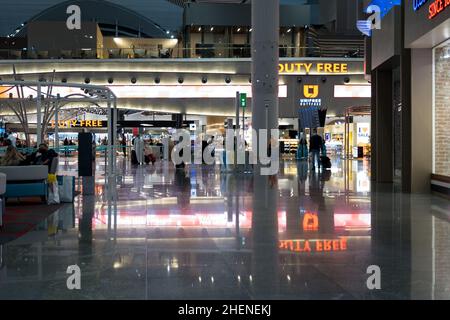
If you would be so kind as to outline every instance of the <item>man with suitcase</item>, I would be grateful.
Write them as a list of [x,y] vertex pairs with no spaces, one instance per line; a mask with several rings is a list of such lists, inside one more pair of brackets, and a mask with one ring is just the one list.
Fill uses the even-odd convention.
[[315,166],[316,164],[320,171],[321,162],[320,159],[320,154],[324,144],[324,142],[322,138],[317,132],[317,128],[313,128],[315,129],[312,129],[312,133],[310,139],[310,148],[311,160],[312,164],[311,171],[315,171]]

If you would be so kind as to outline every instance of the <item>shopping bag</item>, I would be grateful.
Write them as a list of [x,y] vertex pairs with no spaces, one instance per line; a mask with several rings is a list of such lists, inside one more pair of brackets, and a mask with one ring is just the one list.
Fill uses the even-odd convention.
[[59,199],[61,203],[71,203],[74,201],[75,185],[75,177],[71,176],[59,176],[57,177],[58,183],[59,195]]
[[48,196],[47,203],[50,204],[58,204],[60,203],[58,187],[58,183],[56,182],[51,182],[53,183],[48,183]]

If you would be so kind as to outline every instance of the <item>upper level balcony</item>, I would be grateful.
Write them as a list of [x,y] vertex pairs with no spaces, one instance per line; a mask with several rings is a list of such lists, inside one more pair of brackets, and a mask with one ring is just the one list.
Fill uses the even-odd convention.
[[[63,2],[48,8],[23,23],[5,38],[0,38],[0,60],[49,59],[167,59],[188,58],[192,59],[203,58],[251,58],[252,28],[250,18],[250,6],[222,7],[211,6],[208,10],[217,19],[207,22],[181,8],[176,12],[180,19],[183,14],[189,16],[191,20],[180,20],[180,24],[173,28],[164,27],[140,12],[130,10],[107,1],[78,0],[82,14],[79,28],[75,29],[69,28],[67,24],[67,6],[71,2]],[[314,23],[310,13],[296,21],[287,19],[284,24],[280,23],[279,36],[279,54],[281,58],[322,57],[327,58],[364,57],[364,41],[361,34],[338,32],[323,25]],[[244,19],[231,19],[242,10],[247,10]],[[281,16],[291,17],[287,11],[290,7],[283,10]],[[296,10],[311,10],[300,4]],[[227,14],[221,12],[218,8],[225,10]],[[222,14],[228,18],[223,20]]]
[[[251,58],[251,49],[250,45],[227,44],[207,45],[198,44],[195,48],[183,48],[178,46],[170,47],[154,46],[122,48],[86,48],[63,50],[65,49],[39,50],[25,48],[0,49],[0,60],[46,59],[153,59],[204,58]],[[344,46],[301,47],[279,46],[279,54],[281,58],[318,57],[339,57],[360,58],[364,57],[364,46],[361,42]]]

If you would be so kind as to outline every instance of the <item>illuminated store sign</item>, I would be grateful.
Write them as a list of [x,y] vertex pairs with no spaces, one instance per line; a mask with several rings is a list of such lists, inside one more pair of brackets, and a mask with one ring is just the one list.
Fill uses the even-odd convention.
[[308,74],[312,73],[321,74],[344,74],[348,73],[348,63],[279,63],[279,74],[299,74],[303,73]]
[[300,106],[304,107],[309,106],[314,106],[318,107],[322,106],[322,99],[300,99],[300,103],[299,101]]
[[428,0],[413,0],[413,5],[414,11],[416,11],[422,7]]
[[322,239],[318,240],[279,240],[279,249],[285,251],[302,253],[323,252],[332,252],[347,251],[347,238],[341,238],[339,239],[334,239],[326,240]]
[[432,2],[429,7],[429,14],[428,19],[430,20],[436,17],[437,16],[448,7],[450,7],[450,0],[436,0]]
[[[428,8],[428,19],[431,20],[437,16],[441,13],[448,7],[450,7],[450,0],[432,0]],[[429,0],[413,0],[413,7],[414,11],[417,11],[426,4]]]
[[317,85],[304,85],[303,88],[303,94],[305,98],[304,99],[300,99],[300,106],[315,106],[319,107],[322,105],[322,101],[320,98],[316,98],[319,96],[319,86]]
[[314,99],[312,98],[317,98],[319,94],[319,86],[317,85],[304,85],[303,90],[304,96],[307,98]]
[[[101,128],[106,127],[106,121],[98,120],[68,120],[64,121],[58,121],[58,127],[61,128]],[[55,128],[56,124],[57,123],[53,120],[52,119],[51,124],[52,128]]]

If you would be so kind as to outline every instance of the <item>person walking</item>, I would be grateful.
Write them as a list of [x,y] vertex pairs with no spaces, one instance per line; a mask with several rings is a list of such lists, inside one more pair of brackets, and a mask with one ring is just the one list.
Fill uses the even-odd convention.
[[136,156],[136,159],[134,159],[137,164],[140,165],[144,163],[144,139],[143,141],[142,136],[139,135],[137,136],[136,136],[133,142],[133,145]]
[[67,137],[66,137],[63,142],[64,148],[64,153],[66,157],[69,155],[69,149],[68,151],[69,141]]
[[310,138],[310,152],[311,156],[312,166],[311,170],[315,172],[315,165],[317,164],[318,169],[320,170],[320,154],[323,147],[324,142],[322,138],[317,132],[317,128],[312,129],[312,134]]
[[121,144],[124,157],[128,156],[127,155],[127,142],[125,134],[122,135]]
[[297,152],[297,157],[296,155],[297,160],[307,160],[308,156],[308,146],[306,138],[305,138],[303,133],[301,133],[301,137],[300,138],[298,147]]

